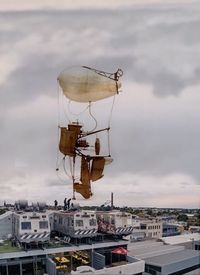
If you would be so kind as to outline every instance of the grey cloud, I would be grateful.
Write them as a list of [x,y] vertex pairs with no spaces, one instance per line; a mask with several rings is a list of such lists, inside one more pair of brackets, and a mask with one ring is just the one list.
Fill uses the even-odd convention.
[[197,124],[191,122],[190,117],[184,116],[182,120],[172,121],[166,117],[165,120],[157,118],[153,123],[149,119],[142,120],[138,118],[132,120],[132,124],[127,128],[125,124],[121,123],[119,133],[124,133],[123,138],[123,143],[121,140],[121,135],[116,135],[112,144],[112,149],[114,160],[113,167],[108,169],[108,173],[111,174],[119,167],[121,172],[128,170],[135,174],[140,173],[159,175],[166,175],[172,173],[179,173],[183,172],[190,175],[193,175],[197,180],[198,183],[200,179],[200,173],[198,165],[200,161],[200,156],[197,152],[198,144],[198,138],[200,135],[200,129],[195,125]]
[[[149,85],[153,90],[154,94],[164,100],[166,96],[173,95],[178,99],[182,91],[191,85],[199,84],[200,67],[198,59],[200,39],[198,33],[200,22],[199,4],[196,9],[179,7],[166,10],[140,8],[127,10],[113,11],[57,11],[45,12],[41,11],[2,13],[0,20],[1,52],[15,53],[19,59],[15,70],[10,73],[8,80],[3,83],[0,88],[3,94],[0,103],[1,107],[0,120],[2,133],[0,142],[1,150],[0,164],[2,169],[2,184],[17,176],[24,178],[26,174],[49,174],[54,176],[57,150],[56,79],[60,71],[69,66],[76,65],[86,65],[112,71],[120,67],[124,70],[123,82]],[[196,123],[197,119],[191,120],[189,116],[178,117],[176,121],[154,117],[152,121],[138,117],[134,117],[132,110],[127,108],[126,112],[131,112],[127,116],[123,115],[120,103],[115,112],[115,135],[112,141],[112,153],[114,161],[106,170],[105,177],[115,174],[128,172],[132,173],[162,175],[181,172],[191,175],[199,180],[200,174],[198,165],[200,158],[197,153],[200,133]],[[19,108],[35,102],[42,95],[55,99],[55,110],[52,110],[51,117],[45,116],[45,109],[30,110],[34,115],[27,114],[17,116],[17,111],[13,112],[17,117],[10,116],[15,107]],[[60,186],[67,184],[48,177],[44,184],[49,187]],[[25,163],[26,167],[16,167],[14,162],[18,159]],[[41,114],[39,119],[37,113]]]
[[[18,43],[21,39],[38,33],[38,28],[41,41],[48,42],[51,48],[53,35],[59,32],[63,33],[63,37],[73,35],[61,50],[54,53],[46,47],[48,53],[40,52],[30,55],[24,60],[19,69],[10,76],[10,80],[6,87],[1,87],[9,95],[9,91],[18,90],[17,97],[20,101],[20,93],[26,89],[26,93],[23,94],[23,98],[35,96],[41,93],[45,90],[50,95],[52,92],[53,81],[59,70],[64,68],[69,64],[78,64],[95,65],[100,67],[113,68],[116,63],[120,64],[126,72],[131,82],[134,80],[140,83],[150,84],[154,86],[154,92],[159,96],[174,95],[178,95],[185,87],[189,86],[192,82],[199,83],[197,59],[193,52],[193,46],[200,44],[200,40],[198,35],[198,31],[200,24],[200,19],[197,6],[196,10],[192,9],[178,8],[174,10],[133,9],[128,11],[124,10],[115,12],[102,10],[98,11],[75,11],[71,12],[67,11],[36,12],[22,13],[19,12],[7,13],[3,16],[8,20],[17,23],[10,35],[12,44]],[[87,30],[91,30],[94,34],[93,39],[98,38],[98,34],[104,33],[106,38],[98,41],[95,47],[103,49],[103,54],[93,54],[94,48],[88,48],[87,41],[93,38],[86,33]],[[180,70],[185,66],[189,66],[189,75],[183,75]],[[58,50],[63,41],[57,41],[56,46]],[[165,60],[168,56],[171,61],[171,67]],[[72,57],[73,49],[77,47],[77,42],[79,46]],[[6,37],[3,43],[8,43],[10,37]],[[12,35],[15,32],[16,41],[14,41]],[[176,69],[175,61],[180,63]],[[18,39],[16,36],[16,27],[17,29]],[[32,46],[37,48],[37,43]],[[143,65],[140,61],[144,61]]]

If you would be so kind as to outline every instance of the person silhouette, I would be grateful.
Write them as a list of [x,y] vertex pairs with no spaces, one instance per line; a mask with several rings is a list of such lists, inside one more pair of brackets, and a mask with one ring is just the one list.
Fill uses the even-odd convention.
[[71,208],[70,207],[70,204],[71,198],[67,200],[67,209]]
[[65,198],[64,201],[64,210],[67,210],[67,198]]
[[57,199],[56,201],[55,199],[54,204],[55,209],[57,209],[58,203]]

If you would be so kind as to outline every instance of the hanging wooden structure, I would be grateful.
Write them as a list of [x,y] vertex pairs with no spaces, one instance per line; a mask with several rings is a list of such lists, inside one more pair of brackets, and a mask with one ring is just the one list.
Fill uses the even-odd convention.
[[[121,84],[119,80],[123,73],[119,68],[116,73],[108,73],[84,66],[78,68],[74,68],[61,72],[58,78],[58,82],[65,96],[70,100],[83,103],[88,102],[89,115],[95,120],[96,126],[92,131],[84,131],[82,124],[77,121],[75,122],[69,122],[67,127],[60,127],[60,133],[59,150],[64,156],[63,161],[67,156],[70,161],[70,169],[73,186],[73,198],[75,198],[75,192],[80,193],[85,199],[89,199],[92,195],[91,188],[91,182],[99,180],[103,177],[104,166],[112,161],[110,154],[110,147],[108,154],[104,155],[101,154],[101,142],[98,136],[99,132],[106,132],[109,136],[110,126],[102,129],[96,130],[97,125],[97,121],[91,113],[91,103],[118,94]],[[76,178],[75,172],[78,159],[81,159],[79,168],[80,170],[79,179]],[[97,135],[94,144],[90,144],[87,139],[90,135]],[[90,148],[93,152],[88,151],[85,153]]]

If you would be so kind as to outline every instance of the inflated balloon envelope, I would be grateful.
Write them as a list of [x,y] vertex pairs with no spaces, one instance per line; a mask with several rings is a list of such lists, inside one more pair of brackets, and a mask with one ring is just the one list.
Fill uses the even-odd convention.
[[93,102],[109,97],[113,96],[119,92],[119,88],[121,87],[121,83],[119,82],[119,78],[122,74],[122,72],[119,68],[116,73],[107,73],[84,66],[81,67],[68,69],[61,72],[59,76],[58,75],[58,80],[59,84],[63,91],[64,95],[68,98],[73,101],[82,102]]

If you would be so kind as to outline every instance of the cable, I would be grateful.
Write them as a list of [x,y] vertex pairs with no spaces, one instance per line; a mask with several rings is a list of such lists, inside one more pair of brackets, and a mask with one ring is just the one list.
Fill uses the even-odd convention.
[[93,132],[97,127],[97,121],[95,117],[93,115],[91,111],[91,100],[89,103],[89,113],[91,117],[92,117],[95,122],[95,127],[91,130],[88,132]]
[[63,160],[63,169],[67,176],[71,179],[72,177],[73,176],[69,175],[68,171],[66,169],[65,161],[66,157],[64,155]]
[[109,119],[108,122],[108,128],[110,128],[110,127],[112,116],[113,111],[114,107],[115,100],[115,96],[114,94],[111,108]]
[[70,108],[71,100],[69,100],[68,103],[68,109],[69,113],[70,113],[75,116],[79,116],[86,111],[89,107],[89,105],[85,106],[87,107],[85,108],[81,111],[78,113],[76,113],[72,112]]

